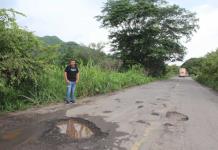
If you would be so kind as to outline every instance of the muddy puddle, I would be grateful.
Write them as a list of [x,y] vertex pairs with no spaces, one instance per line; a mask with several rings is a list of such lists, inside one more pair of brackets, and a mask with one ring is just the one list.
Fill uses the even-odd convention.
[[52,126],[50,126],[50,129],[46,131],[43,135],[43,139],[47,141],[55,142],[56,141],[60,142],[63,141],[67,142],[74,141],[81,141],[95,139],[103,136],[107,136],[107,133],[102,132],[100,128],[97,127],[94,123],[84,119],[80,118],[69,118],[65,119],[57,120],[53,122],[52,121]]
[[61,134],[65,134],[69,136],[71,138],[75,140],[84,139],[89,138],[94,135],[94,133],[86,124],[82,123],[77,120],[73,119],[69,119],[69,120],[59,122],[56,126],[58,127]]

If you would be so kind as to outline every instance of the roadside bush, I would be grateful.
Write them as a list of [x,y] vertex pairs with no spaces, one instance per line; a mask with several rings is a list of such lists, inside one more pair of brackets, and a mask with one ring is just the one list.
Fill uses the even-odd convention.
[[198,74],[200,73],[202,66],[203,58],[192,58],[188,60],[180,67],[186,68],[189,74],[189,75],[194,76],[200,75]]
[[34,34],[17,25],[16,20],[16,15],[24,15],[11,9],[0,9],[0,86],[0,111],[13,111],[27,108],[32,106],[62,101],[65,95],[66,85],[63,78],[64,70],[63,66],[67,63],[70,58],[76,58],[79,62],[79,67],[81,74],[81,79],[77,87],[76,96],[81,97],[90,96],[113,91],[130,86],[142,84],[152,81],[154,79],[144,75],[142,69],[138,66],[134,66],[124,72],[118,72],[121,63],[119,59],[116,59],[98,50],[94,50],[85,46],[80,45],[74,42],[69,42],[65,43],[56,37],[44,37],[44,43],[39,41],[40,38],[35,36]]
[[[80,80],[78,84],[76,89],[76,93],[77,97],[81,97],[92,96],[97,94],[101,94],[118,90],[124,88],[136,85],[144,84],[153,81],[154,79],[150,77],[145,76],[140,68],[136,66],[129,70],[125,72],[119,72],[110,70],[102,69],[99,65],[94,65],[90,62],[86,65],[80,64],[79,68],[80,72]],[[38,83],[39,83],[38,87],[34,93],[32,93],[26,97],[23,97],[24,100],[18,100],[14,102],[9,99],[5,99],[5,101],[1,107],[1,111],[12,111],[26,108],[31,106],[36,105],[46,104],[54,102],[60,102],[64,101],[66,86],[63,75],[64,73],[64,68],[60,68],[57,66],[53,65],[46,67],[44,73],[40,77]],[[9,89],[9,93],[11,92]]]
[[[19,27],[16,22],[15,15],[22,15],[21,13],[17,12],[12,9],[6,10],[8,9],[0,9],[0,68],[0,106],[2,110],[6,106],[11,109],[18,106],[13,106],[11,105],[17,103],[16,99],[25,97],[25,95],[29,94],[34,91],[37,84],[37,80],[41,73],[42,73],[43,67],[41,63],[35,59],[35,51],[39,48],[39,44],[37,39],[32,33],[25,30]],[[7,99],[10,99],[11,103],[8,103]],[[21,103],[25,103],[25,101],[21,101]]]
[[198,73],[197,80],[198,81],[201,83],[202,83],[215,89],[218,90],[218,49],[214,52],[212,52],[206,55],[203,60],[201,66],[200,73]]
[[165,77],[170,77],[177,76],[179,71],[179,67],[176,65],[168,65],[167,64],[166,69]]
[[198,58],[192,58],[186,61],[182,66],[183,67],[187,68],[189,72],[194,78],[195,79],[201,83],[213,88],[214,89],[218,90],[218,48],[216,51],[209,53],[204,57]]

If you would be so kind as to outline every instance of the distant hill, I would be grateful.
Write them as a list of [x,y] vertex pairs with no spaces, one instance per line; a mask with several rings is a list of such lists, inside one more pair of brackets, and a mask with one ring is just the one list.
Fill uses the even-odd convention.
[[[58,46],[52,47],[46,51],[49,55],[57,56],[54,61],[58,64],[62,66],[66,66],[69,59],[76,59],[78,63],[82,63],[84,65],[88,65],[86,64],[91,63],[96,64],[106,69],[118,69],[120,64],[120,61],[115,59],[109,55],[108,55],[102,51],[93,49],[88,46],[71,41],[67,42],[62,41],[61,39],[56,36],[46,36],[42,37],[38,37],[40,41],[44,44],[45,48],[47,46],[51,46],[56,45]],[[50,54],[49,52],[50,49]]]
[[61,39],[56,36],[45,36],[43,37],[39,37],[40,40],[46,44],[51,45],[55,45],[64,43]]
[[66,42],[62,41],[59,37],[55,36],[45,36],[43,37],[38,37],[41,42],[42,40],[42,43],[48,46],[56,45],[60,45],[57,48],[57,50],[60,54],[60,63],[63,64],[64,64],[69,61],[68,60],[72,58],[76,58],[78,60],[82,60],[84,64],[87,64],[90,59],[94,61],[95,63],[103,61],[101,60],[107,58],[107,55],[103,52],[97,51],[86,46],[72,41],[68,42]]

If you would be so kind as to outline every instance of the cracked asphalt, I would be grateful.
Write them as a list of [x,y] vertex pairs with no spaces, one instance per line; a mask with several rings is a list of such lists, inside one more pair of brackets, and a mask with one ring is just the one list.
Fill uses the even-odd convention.
[[[218,93],[210,89],[199,84],[190,78],[180,78],[176,77],[171,79],[162,81],[158,81],[145,85],[129,88],[116,92],[98,96],[85,98],[76,104],[69,105],[63,104],[52,105],[41,108],[34,108],[20,112],[6,114],[0,115],[0,150],[218,150]],[[61,133],[56,124],[61,120],[67,122],[68,118],[72,120],[66,124],[70,126],[68,131],[73,133],[65,134]],[[89,138],[79,139],[77,137],[82,137],[86,130],[91,135]],[[78,139],[73,139],[75,135]],[[80,130],[79,134],[76,130]]]

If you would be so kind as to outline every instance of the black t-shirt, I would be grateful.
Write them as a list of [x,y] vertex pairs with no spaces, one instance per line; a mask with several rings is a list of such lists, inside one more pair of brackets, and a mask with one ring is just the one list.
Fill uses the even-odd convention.
[[70,81],[74,81],[72,82],[76,81],[76,76],[79,71],[77,67],[75,67],[67,66],[65,70],[65,71],[67,74],[67,79]]

